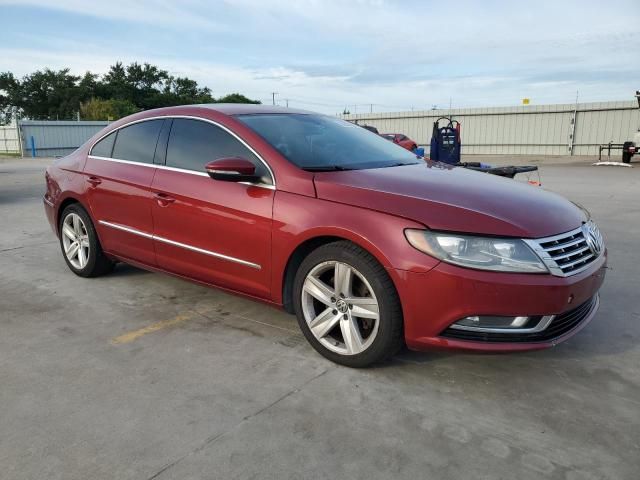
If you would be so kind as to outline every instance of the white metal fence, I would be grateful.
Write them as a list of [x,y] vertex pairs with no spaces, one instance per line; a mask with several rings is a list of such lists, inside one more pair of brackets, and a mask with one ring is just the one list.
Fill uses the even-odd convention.
[[345,115],[345,119],[374,126],[382,133],[402,133],[410,137],[420,144],[428,147],[434,121],[440,116],[449,116],[461,122],[462,152],[467,154],[562,155],[598,155],[599,144],[622,143],[630,139],[640,126],[640,110],[636,101],[624,102],[613,102],[547,105],[422,111]]
[[[420,144],[428,147],[434,121],[439,117],[446,115],[458,120],[462,126],[462,152],[466,154],[559,155],[598,155],[598,146],[610,143],[619,144],[631,139],[640,126],[640,110],[636,101],[591,103],[463,109],[345,115],[345,119],[377,127],[381,133],[404,133]],[[19,121],[19,128],[14,124],[0,127],[0,153],[22,153],[26,156],[55,156],[68,154],[109,123],[108,122],[70,121]]]
[[24,152],[24,156],[38,156],[51,157],[68,155],[107,125],[108,121],[55,121],[21,120],[19,123]]
[[14,122],[10,125],[0,126],[0,154],[21,154],[21,145],[19,131],[17,124]]

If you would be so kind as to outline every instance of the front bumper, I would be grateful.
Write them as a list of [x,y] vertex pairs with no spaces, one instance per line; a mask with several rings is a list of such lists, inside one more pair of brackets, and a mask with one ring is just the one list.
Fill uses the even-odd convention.
[[[418,273],[397,270],[393,272],[403,307],[406,343],[409,348],[419,350],[434,348],[460,349],[482,351],[516,351],[542,349],[553,346],[567,339],[579,331],[594,317],[598,307],[597,294],[604,280],[606,269],[606,250],[588,269],[570,277],[558,277],[547,275],[501,273],[467,269],[443,263],[426,273]],[[557,335],[534,337],[530,339],[513,337],[513,341],[485,336],[481,339],[451,335],[450,325],[462,318],[475,315],[520,316],[547,315],[566,316],[582,305],[590,308],[581,311],[580,319],[568,327],[554,331]]]

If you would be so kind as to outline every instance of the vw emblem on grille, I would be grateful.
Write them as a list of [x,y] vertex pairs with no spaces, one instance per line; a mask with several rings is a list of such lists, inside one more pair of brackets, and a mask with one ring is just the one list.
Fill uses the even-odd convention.
[[589,248],[595,256],[599,255],[603,248],[603,240],[601,235],[597,227],[591,222],[583,225],[582,228],[582,232],[586,242]]

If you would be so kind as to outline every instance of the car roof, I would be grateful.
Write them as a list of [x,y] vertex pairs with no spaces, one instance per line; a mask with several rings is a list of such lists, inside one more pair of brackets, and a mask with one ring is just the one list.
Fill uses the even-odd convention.
[[289,113],[300,114],[315,114],[316,112],[279,106],[256,104],[224,103],[212,103],[210,104],[202,104],[190,105],[190,106],[210,109],[226,115],[251,114],[285,114]]

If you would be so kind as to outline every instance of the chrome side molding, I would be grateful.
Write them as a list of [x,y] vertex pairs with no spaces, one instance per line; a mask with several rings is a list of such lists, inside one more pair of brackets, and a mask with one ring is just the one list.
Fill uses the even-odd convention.
[[111,228],[123,231],[146,238],[154,240],[192,251],[242,265],[259,270],[262,267],[258,264],[227,255],[186,244],[145,232],[123,225],[102,220],[100,219],[98,223]]

